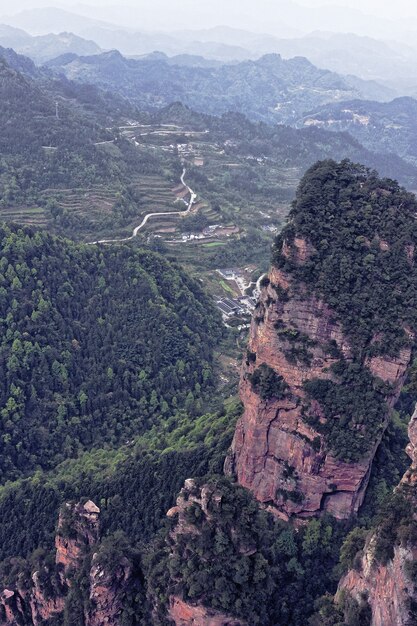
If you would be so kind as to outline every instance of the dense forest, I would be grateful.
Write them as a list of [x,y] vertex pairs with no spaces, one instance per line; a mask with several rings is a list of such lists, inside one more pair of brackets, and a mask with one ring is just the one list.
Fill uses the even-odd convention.
[[0,388],[2,449],[1,482],[27,474],[38,468],[50,468],[85,449],[104,444],[113,445],[124,443],[149,428],[162,417],[168,417],[183,407],[196,415],[201,412],[204,395],[213,384],[213,348],[221,335],[219,317],[199,287],[161,257],[149,252],[137,252],[121,247],[102,249],[81,246],[27,229],[4,228],[0,231],[1,284],[0,288],[2,337],[0,352],[1,383]]

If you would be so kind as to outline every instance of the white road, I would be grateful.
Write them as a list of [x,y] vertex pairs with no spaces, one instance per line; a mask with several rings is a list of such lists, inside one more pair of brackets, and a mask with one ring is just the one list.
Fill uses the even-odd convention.
[[132,235],[129,237],[117,239],[106,239],[90,242],[88,242],[89,245],[117,243],[121,243],[130,241],[136,237],[141,229],[146,225],[149,219],[153,217],[168,216],[172,215],[176,216],[183,217],[189,214],[196,200],[197,195],[187,184],[184,179],[187,170],[184,167],[181,177],[181,182],[188,190],[190,194],[190,199],[185,210],[183,211],[157,212],[146,214],[142,221],[133,231]]

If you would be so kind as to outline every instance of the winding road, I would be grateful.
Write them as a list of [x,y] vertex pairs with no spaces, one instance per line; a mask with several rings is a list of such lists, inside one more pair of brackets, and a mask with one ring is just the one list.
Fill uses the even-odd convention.
[[181,177],[181,182],[188,190],[190,194],[190,199],[185,210],[183,211],[157,212],[146,214],[141,223],[133,230],[133,234],[129,237],[116,239],[106,239],[90,242],[88,242],[88,245],[120,243],[131,241],[137,236],[139,232],[147,223],[150,218],[160,216],[168,216],[173,215],[182,217],[189,214],[196,200],[197,195],[187,184],[184,179],[187,170],[184,167]]

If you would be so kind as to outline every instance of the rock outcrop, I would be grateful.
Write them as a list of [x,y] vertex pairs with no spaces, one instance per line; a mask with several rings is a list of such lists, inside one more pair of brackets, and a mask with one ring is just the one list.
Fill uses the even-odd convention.
[[90,500],[85,503],[70,504],[70,503],[65,504],[60,513],[57,532],[55,540],[56,554],[56,565],[62,565],[65,573],[72,567],[76,567],[79,563],[86,549],[90,548],[98,543],[100,530],[99,523],[99,519],[100,509]]
[[[379,562],[375,557],[375,548],[378,538],[378,529],[368,540],[356,568],[350,570],[340,582],[336,600],[340,600],[346,592],[358,602],[365,597],[372,611],[371,626],[410,626],[417,623],[417,617],[415,611],[417,604],[416,566],[417,562],[417,541],[408,539],[402,542],[397,541],[393,548],[393,557],[386,563]],[[414,521],[417,521],[417,498],[416,487],[417,465],[417,408],[409,424],[409,434],[410,442],[406,449],[412,461],[412,465],[403,478],[398,489],[413,505]]]
[[417,546],[411,547],[395,546],[394,551],[394,558],[385,565],[375,563],[373,553],[373,541],[371,540],[367,546],[361,560],[361,564],[359,570],[351,570],[343,579],[340,584],[339,599],[343,593],[347,593],[360,603],[365,598],[371,608],[372,616],[371,626],[410,626],[416,622],[410,622],[410,600],[417,601],[417,596],[414,584],[410,579],[410,575],[407,571],[407,563],[411,563],[417,559]]
[[[332,455],[321,434],[303,418],[306,396],[303,386],[306,381],[332,379],[331,366],[342,357],[348,364],[352,359],[353,349],[350,341],[327,304],[313,294],[306,284],[295,283],[292,275],[274,267],[262,284],[261,294],[252,320],[247,357],[241,370],[240,393],[245,411],[237,426],[230,455],[226,463],[226,473],[234,475],[239,483],[252,491],[257,499],[277,515],[287,520],[291,517],[307,518],[327,512],[339,519],[347,518],[356,512],[362,503],[368,483],[372,461],[383,434],[387,418],[383,418],[380,430],[366,454],[356,462],[345,462]],[[365,359],[363,363],[373,375],[391,385],[384,398],[389,410],[398,398],[411,357],[411,347],[405,346],[396,357],[381,356]],[[283,379],[288,387],[284,397],[264,399],[253,387],[250,377],[264,363]],[[314,251],[306,239],[296,238],[291,249],[284,243],[283,253],[297,266],[306,263]],[[312,402],[310,409],[321,423],[326,422],[319,403]]]
[[99,517],[100,509],[91,501],[65,504],[60,513],[55,544],[56,548],[55,567],[46,565],[33,573],[28,581],[23,574],[18,578],[15,590],[5,589],[0,597],[0,605],[3,615],[0,619],[0,624],[10,625],[22,623],[28,626],[37,626],[64,611],[67,595],[71,585],[71,581],[68,577],[69,573],[80,567],[88,550],[99,541]]
[[240,621],[208,608],[201,606],[195,606],[188,604],[178,597],[171,596],[170,600],[169,615],[175,624],[175,626],[246,626],[244,622]]
[[[211,561],[221,559],[220,554],[212,553],[216,537],[227,533],[235,554],[250,558],[257,553],[257,546],[248,536],[242,537],[236,528],[232,525],[223,524],[223,506],[230,516],[230,503],[222,487],[211,483],[201,485],[195,480],[187,478],[176,502],[176,506],[168,511],[167,516],[172,522],[172,528],[169,535],[170,559],[183,562],[196,551],[198,553],[199,538],[204,534],[212,537],[212,544],[206,547],[206,553],[203,558],[207,560],[207,568],[213,567]],[[168,616],[176,626],[247,626],[247,622],[202,603],[207,599],[207,594],[203,594],[201,601],[197,598],[192,602],[186,600],[178,595],[172,594],[169,599],[169,605],[167,609]],[[180,574],[177,578],[173,576],[170,583],[172,588],[185,586]]]
[[132,564],[127,558],[121,558],[112,563],[111,571],[102,565],[97,557],[100,546],[100,509],[90,500],[85,502],[67,504],[61,509],[55,541],[56,553],[54,566],[45,565],[26,579],[24,575],[19,576],[13,589],[4,589],[0,596],[0,626],[11,626],[22,624],[29,626],[39,626],[48,620],[63,613],[71,590],[78,573],[87,565],[89,573],[87,581],[82,581],[89,589],[89,603],[84,616],[84,626],[117,626],[120,622],[120,616],[123,609],[127,590],[131,582],[133,569]]
[[126,604],[124,604],[126,591],[130,586],[133,572],[132,564],[128,558],[122,558],[110,568],[103,567],[97,560],[97,555],[93,555],[92,566],[90,572],[90,607],[86,616],[86,626],[114,626],[119,624],[120,616]]

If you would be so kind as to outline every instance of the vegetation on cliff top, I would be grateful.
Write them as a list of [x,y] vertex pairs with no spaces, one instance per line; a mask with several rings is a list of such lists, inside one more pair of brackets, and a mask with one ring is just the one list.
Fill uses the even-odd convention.
[[[306,407],[306,419],[325,435],[328,446],[338,458],[348,461],[356,461],[369,451],[378,439],[386,422],[387,408],[383,398],[390,394],[389,386],[370,374],[365,360],[377,356],[396,356],[402,347],[412,345],[414,333],[417,329],[417,268],[413,258],[417,242],[417,199],[392,180],[379,178],[376,173],[347,161],[322,161],[308,170],[301,182],[291,210],[289,223],[277,238],[274,248],[273,263],[291,275],[307,294],[313,294],[324,300],[332,310],[334,319],[340,322],[353,350],[353,363],[347,365],[340,354],[338,363],[333,366],[333,381],[312,380],[305,385],[307,393],[321,404],[327,420],[324,426]],[[301,264],[296,259],[295,237],[306,239],[312,246],[311,254]],[[289,247],[290,255],[283,254],[283,243]]]
[[[322,161],[310,168],[301,181],[291,210],[289,223],[275,241],[273,263],[293,275],[296,280],[304,283],[308,289],[322,297],[338,317],[359,355],[365,350],[371,354],[394,354],[406,341],[404,324],[417,328],[417,268],[413,262],[414,248],[417,244],[417,202],[413,194],[407,192],[394,181],[380,178],[376,173],[348,161]],[[295,236],[305,238],[312,244],[314,251],[306,262],[298,265],[281,253],[284,240],[292,248]]]
[[[343,527],[330,518],[314,520],[297,531],[291,526],[276,519],[263,510],[248,491],[219,477],[197,481],[198,493],[204,485],[216,494],[209,504],[209,515],[205,514],[198,504],[192,503],[185,509],[186,520],[193,528],[192,533],[178,529],[178,534],[169,533],[175,528],[176,519],[149,550],[144,564],[150,595],[156,601],[163,617],[170,594],[182,596],[186,601],[211,607],[229,615],[242,618],[250,625],[278,624],[305,625],[307,616],[313,611],[314,600],[327,589],[335,589],[336,580],[332,575],[332,569],[337,562]],[[164,624],[163,619],[153,623]]]

